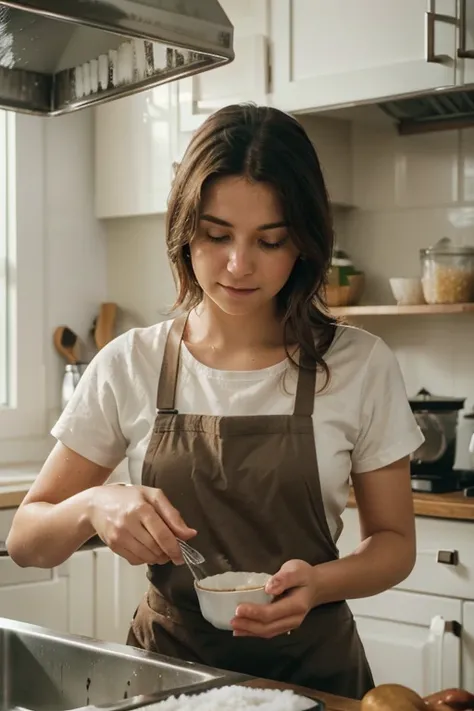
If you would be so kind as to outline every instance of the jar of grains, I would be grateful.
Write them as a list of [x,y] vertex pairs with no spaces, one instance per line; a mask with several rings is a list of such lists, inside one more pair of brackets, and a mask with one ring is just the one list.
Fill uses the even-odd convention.
[[474,301],[474,247],[464,246],[454,246],[449,239],[444,238],[430,248],[420,250],[423,295],[428,304],[442,304],[465,303]]

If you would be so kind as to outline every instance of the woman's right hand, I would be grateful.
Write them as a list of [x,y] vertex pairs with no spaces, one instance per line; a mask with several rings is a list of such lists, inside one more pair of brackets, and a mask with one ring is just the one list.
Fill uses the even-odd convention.
[[95,487],[92,492],[89,520],[96,533],[110,549],[127,560],[131,565],[150,564],[164,564],[171,561],[177,565],[183,564],[183,560],[176,537],[186,540],[195,536],[198,531],[189,528],[161,490],[144,486],[126,486],[113,484]]

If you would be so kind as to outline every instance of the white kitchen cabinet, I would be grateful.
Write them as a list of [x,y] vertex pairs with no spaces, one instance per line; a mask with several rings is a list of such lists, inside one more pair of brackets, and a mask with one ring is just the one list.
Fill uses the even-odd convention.
[[133,615],[148,587],[148,581],[146,576],[147,566],[132,566],[126,560],[115,554],[108,548],[98,548],[94,550],[95,560],[95,583],[94,587],[95,615],[96,622],[94,636],[98,639],[110,642],[125,643]]
[[[416,516],[417,553],[416,562],[412,573],[396,587],[408,591],[438,595],[466,600],[474,600],[474,525],[468,522]],[[357,508],[349,508],[343,514],[344,529],[338,543],[341,555],[348,555],[359,545],[360,538]]]
[[459,0],[459,16],[460,22],[458,44],[457,69],[457,85],[474,84],[474,5],[471,0]]
[[235,59],[229,64],[179,81],[178,91],[179,99],[178,109],[179,131],[184,132],[192,132],[200,126],[209,114],[226,105],[247,101],[265,105],[268,101],[268,63],[267,38],[259,33],[244,37],[236,36],[234,41]]
[[463,605],[463,618],[462,641],[462,687],[474,693],[474,603],[466,601]]
[[268,100],[268,44],[267,29],[268,23],[267,0],[225,0],[219,1],[234,27],[234,45],[235,59],[227,65],[178,81],[178,130],[185,133],[194,131],[210,113],[226,105],[237,102],[250,101],[260,104],[266,104]]
[[171,116],[171,84],[165,84],[153,89],[100,105],[95,110],[95,210],[97,218],[108,218],[165,213],[172,175],[174,129]]
[[71,557],[68,562],[56,569],[48,570],[31,568],[23,569],[18,567],[7,557],[0,559],[0,616],[49,628],[56,631],[93,636],[93,568],[94,560],[92,551],[79,551]]
[[[474,690],[474,592],[474,524],[466,522],[416,516],[417,558],[413,572],[394,589],[377,596],[348,602],[356,618],[360,636],[365,646],[377,684],[386,681],[399,682],[424,694],[454,685]],[[344,529],[338,542],[341,557],[352,553],[360,543],[360,536],[357,509],[349,508],[343,514]],[[430,623],[439,615],[448,623],[455,623],[442,639],[429,634]],[[460,637],[455,634],[460,626]]]
[[287,111],[301,111],[385,98],[401,94],[455,85],[456,29],[456,0],[436,0],[435,7],[438,18],[433,18],[432,33],[428,32],[429,17],[427,0],[319,0],[271,0],[272,80],[272,104]]
[[[349,604],[354,614],[358,628],[376,684],[389,683],[398,683],[413,689],[423,696],[445,688],[461,686],[461,641],[459,635],[462,617],[462,602],[454,599],[391,590],[380,595],[360,600],[352,600]],[[429,629],[438,615],[448,623],[448,630],[443,634],[435,634]],[[454,632],[450,630],[453,625]]]

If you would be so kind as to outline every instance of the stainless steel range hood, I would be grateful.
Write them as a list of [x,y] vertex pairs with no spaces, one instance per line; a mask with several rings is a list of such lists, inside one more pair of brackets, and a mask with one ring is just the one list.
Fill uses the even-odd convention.
[[233,60],[233,27],[217,0],[12,0],[0,3],[0,108],[51,116],[58,115],[198,73]]
[[421,94],[412,97],[395,99],[377,103],[378,107],[391,118],[397,122],[398,131],[401,135],[457,129],[469,127],[474,125],[474,87],[459,89],[441,92],[433,92],[425,95]]

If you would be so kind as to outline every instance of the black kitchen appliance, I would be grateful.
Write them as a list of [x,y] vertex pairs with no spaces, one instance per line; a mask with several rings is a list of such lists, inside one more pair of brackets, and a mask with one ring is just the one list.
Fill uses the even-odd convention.
[[453,469],[456,449],[456,435],[458,412],[464,408],[465,398],[435,396],[423,389],[409,401],[416,420],[425,438],[424,443],[411,455],[411,474],[413,490],[435,493],[443,493],[462,489],[465,483],[461,474]]

